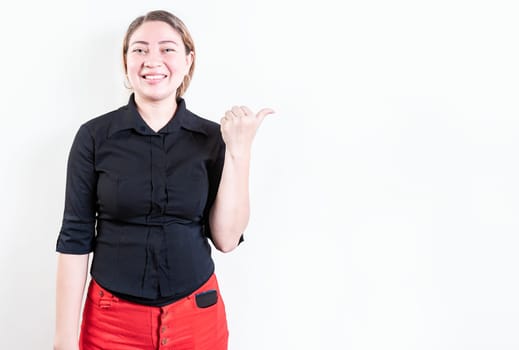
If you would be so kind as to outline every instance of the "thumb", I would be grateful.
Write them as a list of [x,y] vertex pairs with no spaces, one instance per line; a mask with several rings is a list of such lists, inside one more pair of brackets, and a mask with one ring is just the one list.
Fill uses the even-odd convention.
[[267,115],[275,113],[275,111],[273,109],[269,108],[263,108],[256,114],[256,118],[260,119],[262,122]]

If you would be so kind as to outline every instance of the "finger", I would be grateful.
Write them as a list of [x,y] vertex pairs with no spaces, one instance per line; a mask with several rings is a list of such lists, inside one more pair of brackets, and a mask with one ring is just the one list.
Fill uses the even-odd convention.
[[237,106],[233,106],[231,110],[233,114],[237,117],[241,117],[245,116],[245,114],[243,110],[239,107]]
[[243,105],[239,108],[241,108],[245,115],[250,116],[254,116],[254,114],[247,106],[243,106]]
[[221,122],[228,122],[230,121],[235,117],[233,113],[231,113],[233,112],[229,110],[227,111],[226,111],[224,115],[221,119]]
[[225,117],[228,121],[232,120],[235,117],[234,113],[230,110],[229,110],[225,112],[224,119]]
[[275,113],[275,111],[273,109],[269,108],[264,108],[260,110],[256,115],[257,118],[261,120],[259,121],[263,121],[264,119],[267,115]]

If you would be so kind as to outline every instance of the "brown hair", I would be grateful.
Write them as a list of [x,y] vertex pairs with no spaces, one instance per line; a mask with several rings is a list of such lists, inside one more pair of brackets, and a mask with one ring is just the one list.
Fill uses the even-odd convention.
[[[138,17],[132,21],[127,30],[123,42],[123,62],[125,74],[127,73],[127,62],[126,57],[129,46],[129,40],[132,35],[144,22],[155,21],[161,21],[168,24],[180,34],[187,54],[191,52],[195,52],[194,42],[185,24],[176,16],[164,10],[149,11],[146,15]],[[195,64],[195,56],[193,56],[193,60],[188,74],[185,76],[183,81],[177,90],[176,95],[177,98],[182,96],[187,89],[191,81],[194,72]]]

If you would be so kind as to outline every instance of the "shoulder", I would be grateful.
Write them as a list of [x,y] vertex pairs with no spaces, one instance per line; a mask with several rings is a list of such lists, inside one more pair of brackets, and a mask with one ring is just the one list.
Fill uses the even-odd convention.
[[92,118],[83,123],[80,127],[80,129],[85,129],[89,131],[93,135],[99,135],[100,133],[107,132],[113,125],[118,123],[123,116],[127,107],[123,106],[113,110],[101,115]]
[[186,117],[183,124],[184,127],[193,131],[202,133],[211,138],[215,137],[217,138],[221,136],[220,128],[220,124],[216,122],[200,116],[186,109]]
[[94,150],[98,141],[106,137],[111,126],[118,117],[123,107],[92,118],[82,123],[76,130],[76,131],[72,147],[75,149]]

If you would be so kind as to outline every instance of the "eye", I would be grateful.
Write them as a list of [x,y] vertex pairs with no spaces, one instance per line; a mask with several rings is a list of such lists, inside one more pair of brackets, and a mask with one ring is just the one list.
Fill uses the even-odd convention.
[[162,51],[167,52],[174,52],[177,51],[173,48],[166,48]]
[[146,53],[146,50],[142,48],[134,48],[132,51],[133,53],[142,54]]

